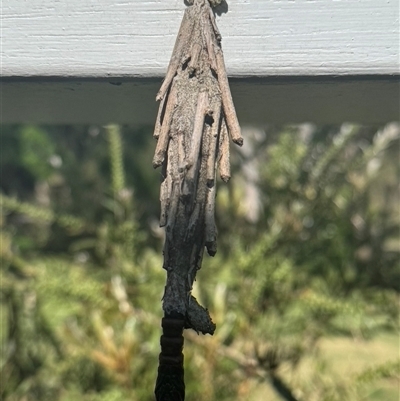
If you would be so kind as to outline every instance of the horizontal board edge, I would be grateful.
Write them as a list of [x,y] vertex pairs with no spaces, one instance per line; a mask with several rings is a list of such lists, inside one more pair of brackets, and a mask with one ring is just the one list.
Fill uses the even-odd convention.
[[[242,124],[291,123],[312,122],[323,124],[328,123],[355,122],[371,124],[400,120],[400,75],[389,75],[340,76],[262,77],[240,78],[230,77],[231,91],[240,122]],[[110,77],[106,79],[61,79],[57,77],[29,78],[3,78],[1,82],[2,104],[2,124],[25,123],[64,124],[105,124],[111,122],[135,125],[153,125],[158,107],[155,97],[163,78],[140,78]]]

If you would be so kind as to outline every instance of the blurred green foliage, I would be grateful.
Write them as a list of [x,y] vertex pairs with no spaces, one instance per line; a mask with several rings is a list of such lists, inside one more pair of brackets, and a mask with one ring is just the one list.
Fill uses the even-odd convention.
[[[229,184],[218,184],[217,215],[219,249],[215,258],[206,258],[193,292],[209,309],[218,329],[213,337],[187,332],[185,346],[187,400],[299,400],[316,401],[397,400],[399,376],[398,344],[382,338],[397,338],[400,281],[399,244],[399,124],[389,124],[381,128],[346,125],[318,127],[307,125],[245,130],[246,144],[232,155],[233,178]],[[148,132],[116,127],[53,127],[11,126],[2,128],[0,216],[1,300],[1,398],[8,401],[76,400],[93,401],[152,400],[158,362],[162,293],[166,278],[162,266],[163,231],[158,228],[159,172],[150,168],[154,145]],[[380,350],[366,359],[356,356],[349,362],[335,360],[332,349],[348,340],[354,341],[340,351],[349,356],[356,346]]]

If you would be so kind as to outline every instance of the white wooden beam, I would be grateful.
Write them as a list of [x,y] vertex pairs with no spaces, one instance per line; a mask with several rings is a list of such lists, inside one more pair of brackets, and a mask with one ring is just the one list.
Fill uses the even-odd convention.
[[[185,6],[182,0],[70,0],[66,1],[44,0],[2,0],[2,76],[38,76],[91,78],[124,77],[161,77],[166,69]],[[228,0],[228,12],[218,17],[218,24],[223,37],[223,46],[228,72],[232,76],[290,76],[392,74],[399,73],[399,0]]]
[[[241,123],[275,123],[312,121],[322,123],[349,121],[376,123],[399,119],[399,2],[394,0],[228,0],[229,10],[218,17],[218,24],[222,33],[225,59],[232,86],[233,96]],[[112,121],[122,123],[153,124],[157,107],[154,98],[167,67],[184,8],[183,0],[71,0],[67,1],[45,0],[2,0],[1,55],[1,101],[2,123],[36,122],[41,123],[106,123]]]

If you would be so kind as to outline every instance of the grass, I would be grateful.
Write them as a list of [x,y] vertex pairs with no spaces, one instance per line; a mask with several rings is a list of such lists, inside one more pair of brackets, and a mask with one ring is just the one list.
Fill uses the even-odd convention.
[[[301,387],[311,388],[314,382],[319,382],[319,388],[322,384],[327,388],[337,388],[336,393],[343,388],[355,388],[356,378],[363,372],[370,368],[376,367],[399,358],[399,338],[397,334],[387,334],[382,334],[371,340],[364,340],[345,337],[336,337],[326,338],[321,340],[317,358],[311,356],[303,360],[295,372],[286,371],[286,377]],[[397,376],[393,378],[380,379],[374,380],[361,387],[357,396],[350,397],[351,401],[399,401],[400,397],[399,385],[400,372],[397,372]],[[340,399],[337,395],[333,400]]]
[[[324,339],[321,343],[321,352],[326,361],[329,361],[329,369],[335,377],[355,377],[367,369],[399,358],[400,346],[398,335],[385,333],[370,341],[360,340],[356,340],[349,338],[338,338]],[[366,386],[365,391],[363,391],[364,399],[370,401],[399,401],[400,397],[400,372],[397,372],[397,378],[381,379],[377,380]]]
[[[396,378],[380,379],[371,382],[362,387],[357,394],[352,395],[351,388],[358,375],[369,368],[399,358],[399,337],[395,334],[382,334],[371,340],[362,340],[343,337],[334,337],[321,340],[318,355],[311,355],[303,360],[295,370],[287,366],[281,368],[281,374],[294,391],[299,400],[306,401],[321,401],[323,393],[318,393],[317,388],[332,389],[333,395],[330,399],[325,392],[325,400],[368,401],[400,401],[399,381],[400,373],[399,371]],[[258,401],[262,400],[275,401],[284,401],[268,383],[253,379],[242,381],[239,396],[248,401]],[[347,386],[350,390],[346,394],[346,398],[341,398],[339,391]]]

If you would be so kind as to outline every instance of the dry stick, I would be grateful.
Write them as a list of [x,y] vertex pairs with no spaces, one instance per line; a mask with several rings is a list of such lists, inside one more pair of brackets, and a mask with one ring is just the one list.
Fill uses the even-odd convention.
[[160,134],[162,122],[163,114],[163,112],[165,116],[165,103],[167,96],[164,96],[161,100],[157,116],[155,127],[154,131],[153,136],[155,139],[158,139]]
[[195,179],[198,174],[199,167],[198,162],[204,127],[204,121],[208,107],[208,94],[206,90],[201,90],[198,95],[197,106],[194,123],[190,152],[187,162],[187,166],[188,170],[185,177],[183,185],[182,194],[183,198],[190,199],[195,191]]
[[195,229],[198,222],[198,217],[199,219],[201,205],[198,202],[195,206],[190,218],[189,223],[187,230],[186,237],[187,239],[191,237],[193,234]]
[[210,256],[214,256],[216,253],[216,238],[215,213],[215,191],[216,187],[215,185],[210,188],[208,188],[206,209],[205,216],[205,243],[208,252]]
[[179,198],[179,186],[178,182],[173,181],[172,184],[171,198],[169,211],[167,220],[167,224],[166,229],[167,229],[167,233],[172,231],[174,227],[176,219],[176,213],[178,208]]
[[184,132],[182,132],[178,131],[177,135],[178,145],[178,171],[179,173],[183,173],[187,168],[187,164],[185,152],[184,139]]
[[197,102],[197,107],[195,117],[194,126],[191,145],[190,154],[187,163],[189,170],[196,163],[194,162],[198,160],[201,143],[204,126],[204,121],[207,109],[208,109],[208,92],[204,89],[199,92]]
[[[197,260],[199,256],[198,251],[196,248],[193,248],[192,251],[190,258],[191,264],[190,268],[188,272],[188,284],[192,287],[198,268],[197,267]],[[191,298],[189,298],[189,305],[191,301]],[[204,249],[202,246],[201,249]]]
[[160,188],[160,201],[161,205],[160,222],[160,227],[164,227],[167,223],[168,209],[170,203],[172,187],[172,184],[170,175],[167,175],[167,168],[168,158],[166,157],[163,163],[161,176],[162,180]]
[[230,135],[234,143],[240,146],[243,144],[243,140],[235,109],[232,98],[222,53],[222,49],[218,49],[216,52],[217,72],[219,85],[220,86],[223,106],[226,122],[228,129]]
[[210,141],[208,157],[207,158],[207,186],[210,187],[214,186],[215,180],[215,169],[216,155],[218,140],[218,134],[220,129],[221,109],[221,105],[219,101],[217,106],[213,112],[213,118],[214,120],[212,125]]
[[[217,71],[217,64],[215,54],[214,42],[217,42],[215,46],[219,47],[219,42],[215,37],[214,30],[211,24],[204,23],[205,28],[204,31],[204,36],[208,52],[209,62],[210,62],[210,66],[216,73]],[[215,23],[214,16],[210,17],[210,15],[208,15],[204,18],[208,17],[208,21],[210,21],[214,20],[214,24]]]
[[196,267],[199,271],[202,265],[202,263],[204,252],[204,247],[201,247],[201,249],[199,251]]
[[202,46],[198,43],[194,43],[192,46],[191,53],[191,59],[189,63],[189,73],[192,74],[194,73],[197,68],[198,63],[201,50],[202,50]]
[[214,14],[211,8],[209,8],[208,18],[209,18],[215,35],[217,40],[219,44],[222,38],[219,30],[216,24],[216,23],[215,19]]
[[177,95],[176,91],[173,86],[168,97],[167,102],[163,123],[161,127],[153,160],[153,168],[159,167],[163,163],[168,146],[170,130],[173,116],[173,112],[175,107],[177,103]]
[[220,140],[220,144],[219,165],[220,177],[224,182],[228,182],[231,176],[230,169],[230,160],[229,139],[226,124],[223,117],[221,123]]
[[164,81],[156,97],[156,101],[163,99],[180,65],[184,50],[188,40],[189,40],[196,21],[193,19],[189,18],[188,9],[186,9],[184,14],[171,58]]

